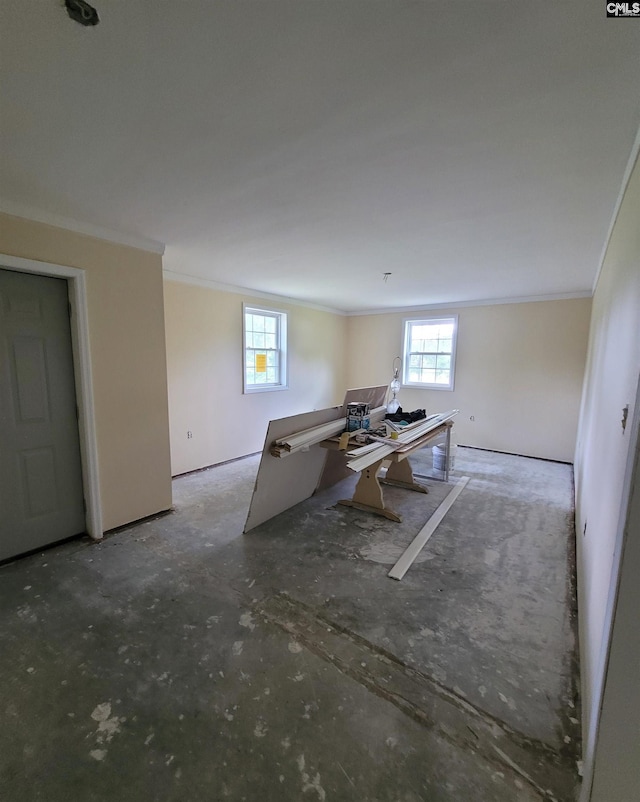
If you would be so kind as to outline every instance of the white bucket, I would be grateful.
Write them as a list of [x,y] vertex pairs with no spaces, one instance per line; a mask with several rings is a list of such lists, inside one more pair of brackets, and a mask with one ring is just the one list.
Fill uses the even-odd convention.
[[[434,472],[444,475],[446,470],[446,444],[438,444],[432,448],[433,462],[433,468]],[[448,468],[450,472],[454,470],[455,461],[455,457],[457,446],[452,444],[450,447],[449,460],[449,464]]]

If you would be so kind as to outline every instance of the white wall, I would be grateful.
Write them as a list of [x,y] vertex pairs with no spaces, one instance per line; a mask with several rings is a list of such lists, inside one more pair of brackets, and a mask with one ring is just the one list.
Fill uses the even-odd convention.
[[[272,302],[228,292],[174,281],[165,281],[165,309],[172,473],[176,475],[262,450],[269,420],[343,403],[345,385],[345,358],[344,347],[346,324],[344,316],[284,302]],[[254,305],[277,308],[288,312],[288,390],[243,395],[242,313],[244,301]],[[193,437],[187,440],[187,431],[192,431]]]
[[[585,759],[588,767],[596,749],[596,766],[601,768],[616,755],[615,742],[622,739],[622,728],[617,735],[610,731],[602,733],[603,738],[596,748],[597,713],[604,675],[610,626],[608,613],[616,588],[617,571],[614,555],[619,534],[624,483],[632,444],[630,425],[623,431],[621,422],[623,406],[629,405],[629,421],[633,420],[640,369],[640,167],[636,163],[617,217],[594,295],[588,357],[575,460],[578,580]],[[635,693],[622,704],[628,715],[634,716],[635,783],[640,788],[640,756],[638,723],[640,719],[639,666],[637,660],[626,665],[626,671],[635,672]],[[594,800],[624,802],[630,798],[624,791],[622,771],[620,767],[607,776],[612,785],[594,784]],[[635,611],[633,626],[617,634],[628,644],[628,655],[637,654],[639,595],[637,574],[628,590],[633,594]],[[628,532],[636,549],[639,532]]]
[[[405,409],[425,408],[429,413],[454,408],[460,408],[453,431],[455,441],[465,445],[569,462],[573,460],[578,414],[585,362],[591,299],[579,299],[469,307],[449,310],[459,316],[455,391],[402,389],[398,398]],[[390,382],[393,359],[402,352],[403,319],[429,313],[408,312],[349,317],[348,322],[348,381],[353,387]],[[439,310],[434,314],[446,316],[448,310]]]
[[598,735],[593,778],[592,802],[609,802],[612,798],[622,801],[637,799],[640,782],[640,636],[638,628],[639,594],[637,589],[640,572],[640,444],[636,420],[635,436],[636,446],[629,464],[630,471],[628,512],[622,528],[620,543],[623,557],[615,602],[615,612]]

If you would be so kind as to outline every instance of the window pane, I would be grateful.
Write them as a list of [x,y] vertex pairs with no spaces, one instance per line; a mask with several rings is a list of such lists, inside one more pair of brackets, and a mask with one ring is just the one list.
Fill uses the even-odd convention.
[[244,337],[245,344],[244,359],[245,367],[244,376],[245,388],[267,389],[286,385],[287,314],[278,312],[245,307],[244,320]]
[[457,330],[456,317],[438,319],[434,317],[433,319],[406,321],[405,328],[405,342],[403,358],[403,381],[412,384],[421,384],[450,389],[453,385],[454,363],[454,353]]

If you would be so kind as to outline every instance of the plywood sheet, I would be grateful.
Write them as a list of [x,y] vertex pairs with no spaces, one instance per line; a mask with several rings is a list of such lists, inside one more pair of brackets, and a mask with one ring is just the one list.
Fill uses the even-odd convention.
[[317,445],[311,446],[308,451],[300,451],[283,458],[272,457],[270,448],[274,441],[292,434],[340,418],[343,413],[343,407],[332,407],[320,410],[270,421],[267,432],[250,507],[244,530],[245,533],[267,520],[311,496],[318,485],[327,456],[327,450]]

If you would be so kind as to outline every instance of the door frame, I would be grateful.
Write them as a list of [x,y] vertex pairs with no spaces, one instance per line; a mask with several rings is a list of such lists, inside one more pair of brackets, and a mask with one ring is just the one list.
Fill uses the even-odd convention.
[[85,271],[81,269],[2,254],[0,252],[0,269],[5,268],[16,271],[65,279],[67,283],[70,308],[70,321],[79,434],[84,498],[86,505],[85,521],[88,534],[97,541],[103,538],[103,522],[99,478],[99,470],[90,347]]

